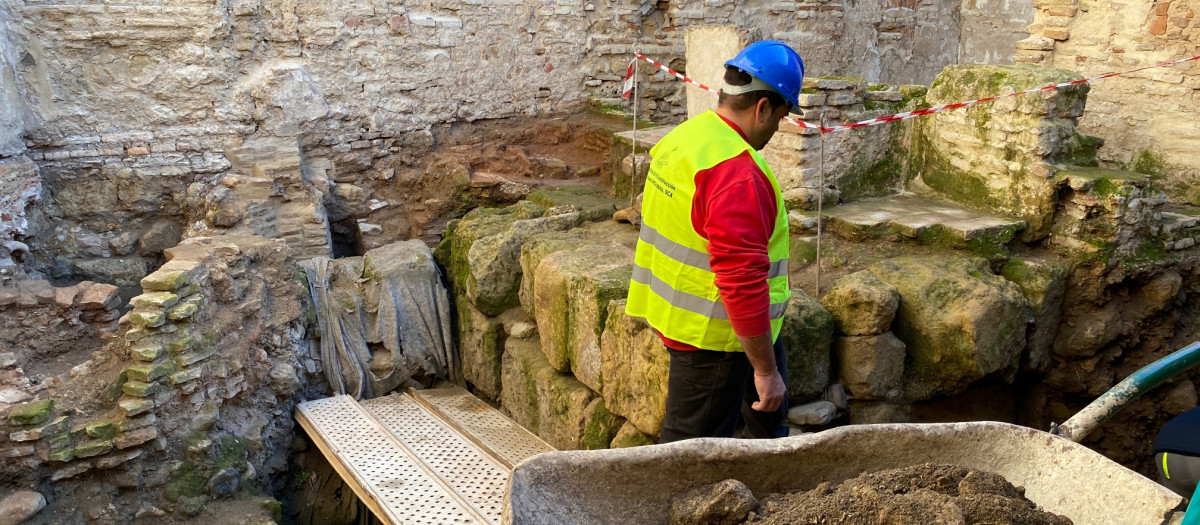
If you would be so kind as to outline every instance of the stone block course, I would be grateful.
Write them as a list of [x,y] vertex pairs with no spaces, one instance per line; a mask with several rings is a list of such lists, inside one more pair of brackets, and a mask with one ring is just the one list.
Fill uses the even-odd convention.
[[8,416],[8,421],[10,425],[19,426],[29,426],[39,424],[49,419],[53,412],[54,401],[50,399],[43,399],[22,404],[15,407],[10,410]]
[[658,436],[665,409],[669,356],[661,340],[642,319],[631,317],[625,313],[625,303],[624,299],[610,302],[607,309],[608,316],[601,339],[601,366],[605,380],[602,391],[608,410],[624,418],[640,432],[650,436]]
[[836,326],[840,333],[848,335],[875,335],[884,333],[889,330],[899,304],[899,295],[895,288],[884,283],[868,272],[864,271],[848,275],[834,282],[832,286],[823,298],[823,304],[832,315]]
[[905,355],[905,344],[889,332],[882,335],[839,337],[835,339],[835,352],[837,356],[839,382],[848,389],[853,398],[862,400],[897,399],[901,393]]

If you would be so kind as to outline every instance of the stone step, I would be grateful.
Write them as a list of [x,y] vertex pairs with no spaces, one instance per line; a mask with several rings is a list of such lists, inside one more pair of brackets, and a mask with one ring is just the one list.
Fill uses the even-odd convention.
[[[636,130],[637,148],[640,151],[648,150],[658,143],[666,134],[673,130],[675,126],[671,125],[640,129]],[[630,130],[614,134],[615,140],[619,143],[623,144],[627,147],[631,146],[634,141],[634,131]]]
[[[1162,211],[1161,216],[1161,233],[1164,243],[1164,247],[1167,251],[1188,249],[1200,243],[1200,216],[1167,211]],[[1200,209],[1187,209],[1192,213],[1200,213]]]
[[[941,243],[964,247],[982,243],[994,246],[1006,244],[1011,241],[1017,231],[1027,226],[1024,221],[977,211],[954,204],[908,195],[896,195],[887,197],[859,200],[824,210],[824,225],[844,239],[860,242],[886,238],[897,234],[926,243]],[[817,214],[798,211],[789,213],[789,222],[799,233],[815,230]]]

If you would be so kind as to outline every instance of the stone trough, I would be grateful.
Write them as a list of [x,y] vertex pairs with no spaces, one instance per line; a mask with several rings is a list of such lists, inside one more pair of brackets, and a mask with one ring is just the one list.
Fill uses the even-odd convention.
[[1015,485],[1025,487],[1027,497],[1047,511],[1067,516],[1077,525],[1163,524],[1182,499],[1150,480],[1070,440],[1023,427],[995,422],[936,424],[890,424],[853,426],[777,440],[698,439],[657,446],[591,451],[563,451],[540,454],[518,465],[513,473],[505,510],[505,523],[527,525],[613,523],[668,524],[671,498],[693,488],[732,478],[744,482],[757,496],[775,492],[812,490],[821,482],[839,482],[865,473],[926,463],[946,464],[999,473]]

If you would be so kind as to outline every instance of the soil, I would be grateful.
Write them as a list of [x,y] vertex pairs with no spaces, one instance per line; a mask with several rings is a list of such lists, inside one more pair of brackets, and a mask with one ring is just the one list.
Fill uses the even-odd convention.
[[812,491],[769,495],[761,501],[761,513],[744,522],[764,525],[779,524],[905,525],[996,524],[1031,525],[1068,525],[1072,523],[1068,518],[1043,511],[1024,496],[1024,489],[1014,486],[998,474],[953,466],[926,464],[866,474],[839,484],[822,483]]

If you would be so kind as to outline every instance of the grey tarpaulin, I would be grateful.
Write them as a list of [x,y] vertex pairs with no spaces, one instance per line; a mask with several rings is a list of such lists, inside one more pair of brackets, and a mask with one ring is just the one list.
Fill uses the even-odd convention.
[[368,251],[365,256],[331,260],[321,257],[300,263],[307,276],[321,332],[320,357],[334,394],[346,393],[360,399],[378,396],[411,382],[414,377],[458,379],[460,372],[453,346],[448,295],[429,248],[417,239],[392,244]]

